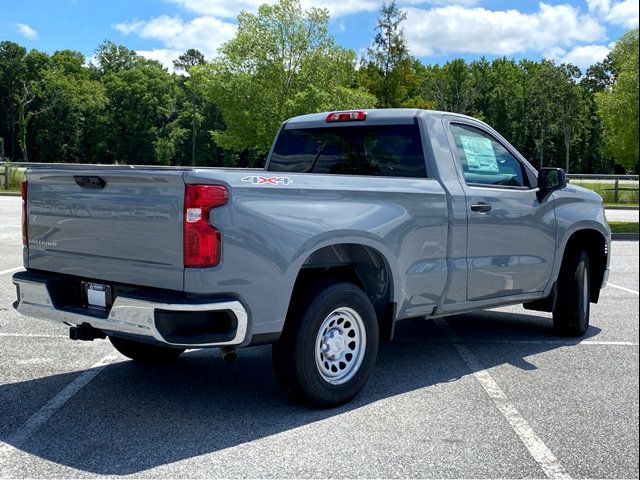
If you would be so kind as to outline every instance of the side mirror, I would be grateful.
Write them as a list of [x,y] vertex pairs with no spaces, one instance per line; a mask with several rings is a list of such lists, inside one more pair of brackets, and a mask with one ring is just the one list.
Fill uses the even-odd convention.
[[565,171],[561,168],[541,168],[538,173],[538,187],[541,192],[546,194],[558,190],[564,189],[567,185],[567,180]]

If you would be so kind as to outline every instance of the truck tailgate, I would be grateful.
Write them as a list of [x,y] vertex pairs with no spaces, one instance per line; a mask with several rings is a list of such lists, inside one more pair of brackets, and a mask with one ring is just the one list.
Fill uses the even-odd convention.
[[28,189],[27,197],[28,215],[28,268],[61,273],[114,282],[179,290],[183,290],[183,225],[184,181],[180,170],[118,168],[86,169],[36,169],[27,173]]

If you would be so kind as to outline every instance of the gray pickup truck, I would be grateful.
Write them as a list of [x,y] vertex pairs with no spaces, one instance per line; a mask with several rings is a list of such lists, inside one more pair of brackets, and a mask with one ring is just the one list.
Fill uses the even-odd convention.
[[160,362],[176,358],[188,348],[219,347],[225,359],[233,359],[240,347],[273,343],[273,363],[278,380],[296,399],[326,408],[347,402],[361,390],[372,372],[380,340],[392,340],[396,321],[416,317],[432,318],[511,304],[524,304],[528,309],[553,312],[553,324],[559,335],[580,336],[588,329],[590,302],[596,302],[608,276],[610,232],[599,195],[567,183],[562,169],[535,170],[505,139],[484,123],[469,117],[442,112],[405,109],[315,113],[290,119],[281,126],[263,170],[135,167],[58,168],[28,169],[23,187],[24,271],[13,276],[18,298],[14,305],[21,314],[69,324],[71,339],[86,340],[108,337],[118,351],[139,362]]

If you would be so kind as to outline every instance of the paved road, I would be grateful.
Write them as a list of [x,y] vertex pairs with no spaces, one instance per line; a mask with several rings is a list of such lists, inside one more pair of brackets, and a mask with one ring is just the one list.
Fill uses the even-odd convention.
[[639,209],[606,209],[606,216],[608,221],[637,222],[639,221]]
[[[612,248],[612,285],[605,290],[600,303],[593,307],[591,329],[580,343],[553,337],[549,317],[514,307],[452,317],[440,322],[413,320],[399,323],[396,341],[382,346],[372,380],[358,398],[349,405],[330,411],[309,410],[292,403],[279,389],[271,370],[269,346],[244,350],[235,364],[224,365],[213,351],[188,351],[175,365],[161,368],[141,367],[118,355],[106,341],[71,342],[64,327],[21,317],[11,310],[14,293],[9,274],[0,274],[0,477],[67,477],[122,476],[176,478],[223,477],[540,477],[638,478],[638,242],[615,242]],[[21,264],[18,199],[0,198],[0,273]]]

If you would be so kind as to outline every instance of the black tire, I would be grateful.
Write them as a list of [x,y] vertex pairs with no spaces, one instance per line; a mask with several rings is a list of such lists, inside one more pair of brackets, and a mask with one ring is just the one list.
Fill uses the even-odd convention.
[[[315,289],[307,289],[305,294],[295,293],[299,297],[290,310],[282,336],[273,346],[272,356],[276,377],[284,389],[296,400],[311,406],[322,408],[334,407],[348,402],[360,392],[371,375],[377,355],[379,338],[378,324],[375,310],[368,296],[354,284],[342,281],[321,284]],[[345,375],[343,379],[326,379],[327,374],[332,375],[336,365],[335,375]],[[334,342],[333,335],[338,345],[330,347],[324,342]],[[337,355],[337,359],[330,360],[326,354]],[[357,325],[359,334],[350,335]],[[328,348],[327,353],[319,351],[322,346]],[[325,374],[321,373],[322,365],[326,366]],[[341,358],[353,363],[341,363]],[[355,337],[360,343],[349,341]],[[354,355],[348,356],[353,346]],[[344,327],[348,330],[336,330]]]
[[560,271],[557,287],[557,299],[553,314],[554,329],[558,335],[576,337],[584,335],[589,327],[590,305],[590,268],[588,256],[584,250],[577,248],[568,252]]
[[186,349],[160,346],[117,337],[110,336],[109,340],[119,353],[131,359],[141,363],[154,364],[171,362],[176,360]]

